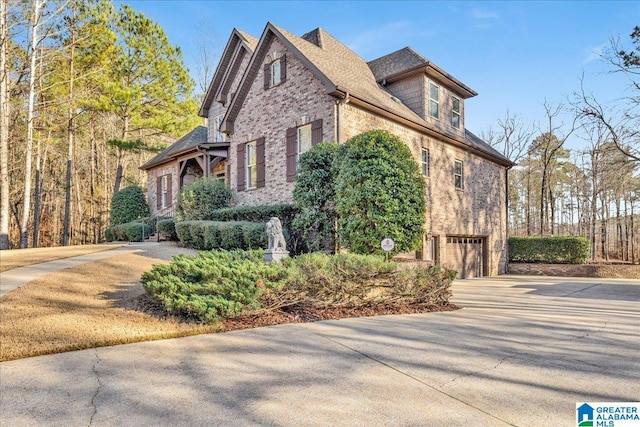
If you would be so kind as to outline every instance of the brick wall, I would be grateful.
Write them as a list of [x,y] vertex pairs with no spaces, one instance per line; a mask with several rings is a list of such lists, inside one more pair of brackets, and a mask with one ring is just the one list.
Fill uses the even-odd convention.
[[640,265],[624,265],[602,264],[586,264],[582,265],[560,264],[522,263],[509,263],[508,268],[509,274],[524,275],[538,275],[568,277],[618,278],[635,279],[640,279]]
[[[487,274],[492,275],[504,273],[506,265],[506,233],[505,168],[490,161],[434,139],[402,125],[393,122],[351,104],[341,105],[341,140],[345,141],[354,136],[372,129],[384,129],[397,136],[409,146],[416,161],[420,163],[421,147],[428,149],[430,154],[430,175],[426,180],[427,213],[425,226],[427,233],[439,236],[438,244],[441,262],[446,263],[446,235],[485,236],[489,262]],[[454,160],[462,160],[464,164],[464,190],[459,190],[454,187]]]
[[161,165],[147,171],[147,195],[151,216],[158,214],[157,203],[157,177],[172,173],[172,203],[176,203],[179,192],[179,187],[178,166],[176,162]]
[[[257,205],[270,205],[291,202],[294,183],[286,181],[286,129],[312,122],[317,119],[323,119],[323,141],[334,141],[334,102],[332,97],[326,95],[326,90],[320,81],[291,54],[284,47],[278,40],[274,39],[265,58],[265,63],[270,63],[275,52],[286,55],[286,81],[278,86],[265,90],[263,86],[263,65],[261,65],[244,103],[234,123],[234,133],[231,138],[231,145],[229,149],[230,179],[231,188],[234,194],[233,203],[238,206]],[[237,162],[245,160],[236,158],[238,144],[255,140],[265,136],[265,187],[237,192]]]

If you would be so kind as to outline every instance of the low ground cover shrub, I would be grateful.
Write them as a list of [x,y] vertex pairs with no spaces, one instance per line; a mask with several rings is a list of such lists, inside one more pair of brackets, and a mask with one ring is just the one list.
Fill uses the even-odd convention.
[[267,247],[266,224],[238,221],[183,221],[175,224],[176,235],[184,246],[196,249],[203,250],[222,249],[226,250],[243,249],[258,249]]
[[516,262],[543,263],[556,263],[583,264],[588,261],[590,254],[590,247],[588,239],[582,236],[553,236],[551,237],[511,237],[509,240],[509,262]]
[[169,265],[157,265],[150,271],[143,274],[142,280],[144,288],[153,300],[159,303],[171,314],[200,322],[213,322],[251,312],[278,310],[284,311],[309,308],[320,309],[335,307],[353,308],[383,306],[387,307],[408,305],[423,308],[448,305],[451,283],[455,277],[455,271],[439,267],[399,269],[395,263],[385,263],[381,257],[350,254],[330,255],[315,253],[287,259],[279,263],[264,264],[262,250],[247,251],[218,251],[204,252],[194,257],[181,256],[174,258]]
[[263,251],[226,251],[204,252],[195,257],[177,256],[167,265],[155,265],[152,270],[143,274],[142,280],[145,291],[157,302],[161,304],[169,313],[192,320],[209,323],[240,314],[247,308],[254,308],[258,307],[257,298],[263,289],[279,287],[287,275],[287,269],[284,265],[276,263],[267,264],[263,263]]

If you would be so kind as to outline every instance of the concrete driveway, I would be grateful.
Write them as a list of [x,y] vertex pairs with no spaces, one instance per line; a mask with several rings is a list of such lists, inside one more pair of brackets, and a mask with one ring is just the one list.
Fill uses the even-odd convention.
[[0,423],[3,427],[31,425],[98,426],[312,425],[531,426],[575,426],[575,402],[640,401],[640,282],[627,280],[576,279],[505,276],[501,277],[456,281],[453,300],[466,308],[453,312],[352,319],[273,327],[96,349],[0,363]]

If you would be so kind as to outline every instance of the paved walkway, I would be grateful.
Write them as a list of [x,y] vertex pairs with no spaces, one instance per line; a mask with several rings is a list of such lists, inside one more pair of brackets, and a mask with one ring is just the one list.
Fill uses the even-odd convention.
[[168,426],[252,425],[419,426],[566,426],[575,425],[576,402],[640,401],[640,283],[631,280],[575,279],[505,276],[501,277],[457,281],[454,285],[455,302],[466,307],[454,312],[352,319],[289,325],[95,349],[0,363],[0,423],[3,427],[31,425]]
[[142,243],[131,243],[126,246],[122,246],[99,252],[68,258],[17,268],[0,273],[0,298],[12,290],[29,282],[52,272],[72,267],[89,262],[107,258],[125,253],[132,253],[143,248],[147,248],[159,245],[159,243],[151,242],[146,242]]

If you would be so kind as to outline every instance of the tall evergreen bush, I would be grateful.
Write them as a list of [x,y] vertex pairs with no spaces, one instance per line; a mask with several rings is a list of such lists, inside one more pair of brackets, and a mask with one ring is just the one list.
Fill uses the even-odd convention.
[[112,198],[110,221],[111,226],[127,223],[136,220],[149,216],[149,207],[147,203],[143,189],[138,186],[129,186],[115,193]]

